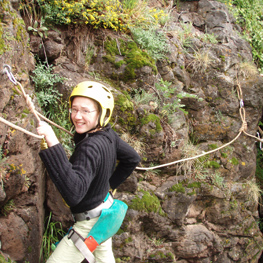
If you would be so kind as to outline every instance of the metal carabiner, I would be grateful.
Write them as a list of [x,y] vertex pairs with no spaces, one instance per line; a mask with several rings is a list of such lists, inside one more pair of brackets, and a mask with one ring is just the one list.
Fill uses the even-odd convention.
[[4,67],[4,71],[7,75],[9,79],[13,84],[17,85],[17,81],[11,71],[12,70],[10,66],[6,64],[4,64],[3,69]]
[[240,108],[243,108],[244,107],[244,103],[243,99],[240,99]]

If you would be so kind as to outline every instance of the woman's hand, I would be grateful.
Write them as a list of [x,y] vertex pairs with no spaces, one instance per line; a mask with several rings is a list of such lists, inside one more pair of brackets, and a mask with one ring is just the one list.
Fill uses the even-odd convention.
[[43,121],[40,121],[39,124],[38,128],[37,126],[37,131],[39,135],[44,135],[46,142],[49,148],[50,147],[51,147],[59,143],[59,142],[53,130],[50,125]]

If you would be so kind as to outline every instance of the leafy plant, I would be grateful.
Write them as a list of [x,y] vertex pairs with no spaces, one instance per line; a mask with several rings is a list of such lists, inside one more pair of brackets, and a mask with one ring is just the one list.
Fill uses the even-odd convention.
[[134,90],[134,94],[135,93],[133,98],[134,98],[135,103],[139,104],[137,105],[144,104],[148,104],[150,102],[158,102],[158,97],[157,99],[156,94],[148,92],[147,92],[144,90]]
[[[0,262],[3,263],[16,263],[16,261],[13,261],[13,260],[9,258],[9,257],[8,255],[6,259],[1,253],[0,255]],[[30,263],[26,261],[25,261],[25,263]],[[1,246],[1,242],[0,244]]]
[[47,37],[47,32],[48,28],[44,26],[43,25],[43,21],[42,19],[40,23],[37,21],[35,21],[33,27],[32,26],[28,26],[28,31],[32,31],[34,35],[39,35],[42,39],[44,36]]
[[55,114],[54,109],[55,106],[57,105],[61,95],[54,87],[55,84],[63,82],[63,78],[56,74],[52,73],[52,66],[47,67],[46,65],[39,62],[36,66],[35,70],[33,71],[34,75],[32,76],[31,77],[35,84],[36,89],[37,93],[37,98],[41,108],[44,108],[46,115],[50,115]]
[[206,33],[198,37],[200,40],[208,44],[209,43],[213,44],[217,44],[218,42],[215,35],[214,34],[210,34]]
[[159,31],[158,31],[156,27],[151,27],[147,29],[142,28],[130,27],[131,32],[134,40],[141,48],[142,49],[146,49],[150,56],[156,60],[165,58],[168,49],[168,45],[166,37],[163,32]]
[[191,98],[198,99],[197,95],[191,94],[185,92],[181,92],[177,94],[174,93],[176,93],[176,89],[175,87],[171,87],[172,83],[161,79],[160,81],[155,84],[156,88],[160,93],[162,99],[161,100],[161,112],[162,112],[167,115],[172,114],[178,109],[182,111],[187,114],[187,112],[182,108],[186,106],[185,105],[181,103],[181,99],[186,98]]
[[[50,120],[69,131],[71,129],[72,125],[69,119],[68,105],[68,101],[62,101],[61,98],[62,95],[59,92],[54,86],[58,83],[63,82],[64,78],[60,77],[59,75],[52,72],[52,65],[48,67],[46,65],[39,62],[36,66],[35,70],[33,71],[34,75],[31,77],[35,84],[36,88],[36,96],[39,104],[44,112],[44,113]],[[67,133],[61,132],[59,128],[53,127],[56,134],[62,144],[68,155],[72,154],[73,148],[72,137]]]
[[55,243],[59,242],[65,235],[66,234],[62,227],[62,224],[59,222],[53,222],[51,221],[52,213],[50,213],[48,217],[47,217],[45,221],[45,225],[46,225],[44,233],[41,247],[40,254],[39,262],[41,262],[42,258],[44,263],[45,261],[46,262],[52,251]]
[[6,216],[12,211],[15,209],[15,204],[13,199],[9,200],[1,209],[1,215],[2,213],[5,217]]
[[182,46],[186,48],[191,46],[191,43],[193,38],[192,27],[193,29],[192,23],[185,23],[181,22],[180,24],[182,28],[182,29],[178,31],[178,38]]
[[262,0],[253,0],[255,1],[247,0],[227,0],[223,1],[233,14],[236,19],[238,24],[241,26],[243,38],[249,42],[252,48],[252,52],[254,61],[257,65],[261,72],[263,72],[263,28],[262,19],[263,13],[262,8],[263,4]]

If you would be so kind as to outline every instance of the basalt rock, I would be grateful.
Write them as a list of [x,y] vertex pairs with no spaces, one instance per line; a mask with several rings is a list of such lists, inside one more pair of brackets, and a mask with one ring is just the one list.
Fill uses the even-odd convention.
[[[125,34],[118,34],[108,30],[91,30],[85,26],[58,27],[48,31],[46,37],[26,31],[29,21],[24,17],[25,25],[18,12],[18,1],[7,2],[5,8],[0,4],[3,33],[17,36],[18,28],[12,22],[11,13],[19,19],[23,28],[20,39],[5,39],[5,46],[0,59],[0,68],[5,64],[10,65],[15,76],[22,84],[37,106],[34,87],[30,77],[35,66],[33,53],[53,64],[53,72],[65,78],[64,83],[54,87],[67,99],[73,87],[79,82],[87,79],[101,81],[112,88],[115,100],[112,127],[138,151],[142,158],[141,167],[160,165],[183,159],[183,162],[152,170],[144,171],[136,170],[126,182],[120,186],[115,197],[124,201],[130,206],[120,231],[113,237],[113,248],[117,262],[178,262],[182,263],[233,262],[258,262],[262,252],[263,238],[257,223],[259,219],[257,199],[253,190],[255,185],[256,151],[255,139],[242,133],[256,134],[258,122],[262,117],[263,79],[257,72],[252,74],[243,63],[245,61],[253,66],[251,47],[246,41],[240,38],[236,30],[241,30],[224,4],[216,1],[171,1],[169,6],[154,0],[148,4],[152,7],[166,8],[171,14],[165,30],[169,47],[165,58],[155,61],[145,53]],[[65,230],[73,223],[71,213],[46,173],[38,156],[40,148],[38,139],[14,130],[0,122],[1,131],[0,136],[1,149],[0,170],[0,229],[1,253],[18,262],[38,263],[44,225],[44,215],[52,214],[52,221],[62,223]],[[35,132],[36,120],[26,107],[23,97],[15,91],[5,72],[1,72],[0,106],[1,116],[26,129]],[[173,91],[164,99],[165,92],[157,90],[155,85],[161,78],[168,83]],[[185,106],[181,109],[176,108],[169,115],[165,105],[176,102]],[[215,35],[217,43],[210,43],[203,40],[207,33]],[[240,110],[244,104],[246,123],[242,122]],[[188,30],[189,39],[182,38],[185,26]],[[240,136],[227,146],[216,150],[235,138],[241,132]],[[135,50],[138,57],[134,60],[128,60]],[[151,99],[143,100],[144,91]],[[197,155],[202,156],[197,159],[189,158]],[[204,154],[212,150],[211,155]],[[26,47],[29,40],[30,49]]]

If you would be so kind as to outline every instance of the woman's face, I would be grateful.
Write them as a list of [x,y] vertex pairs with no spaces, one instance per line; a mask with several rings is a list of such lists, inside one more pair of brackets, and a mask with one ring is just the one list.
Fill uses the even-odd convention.
[[73,123],[75,127],[76,132],[80,134],[84,133],[93,129],[97,126],[98,122],[99,114],[99,109],[97,104],[94,100],[84,97],[75,97],[72,102],[72,106],[71,111],[72,109],[71,118]]

